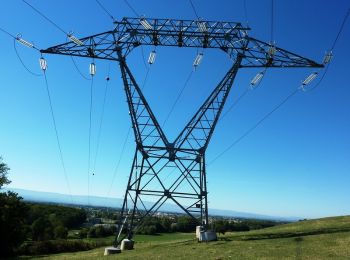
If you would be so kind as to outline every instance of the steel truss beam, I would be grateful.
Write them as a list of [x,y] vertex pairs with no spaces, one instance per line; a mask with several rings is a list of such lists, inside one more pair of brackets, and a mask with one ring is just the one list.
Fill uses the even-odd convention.
[[[116,46],[122,49],[123,56],[127,56],[133,49],[141,45],[170,46],[219,49],[225,52],[234,60],[236,59],[238,54],[244,55],[240,67],[321,67],[323,66],[311,60],[273,45],[256,39],[248,35],[249,28],[243,27],[240,23],[212,21],[186,20],[167,19],[139,18],[124,18],[120,21],[116,22],[113,30],[79,39],[84,45],[79,45],[73,42],[66,43],[51,47],[45,50],[41,50],[42,53],[47,53],[103,59],[119,61]],[[145,21],[150,27],[147,29],[142,25],[141,21]],[[271,56],[271,48],[275,50]]]
[[[239,68],[260,67],[276,67],[280,68],[293,67],[322,67],[322,65],[301,56],[248,36],[249,28],[244,28],[240,23],[212,21],[139,18],[124,18],[120,21],[116,22],[113,30],[80,39],[81,43],[70,42],[51,47],[40,52],[46,53],[85,57],[118,61],[120,68],[136,143],[136,149],[123,203],[115,245],[117,246],[124,237],[131,238],[147,217],[152,216],[166,201],[170,201],[177,205],[187,214],[204,227],[208,226],[208,209],[205,160],[205,153],[216,125],[228,96]],[[126,57],[132,50],[141,45],[170,46],[220,49],[228,54],[234,64],[173,142],[169,142],[152,111],[126,62]]]

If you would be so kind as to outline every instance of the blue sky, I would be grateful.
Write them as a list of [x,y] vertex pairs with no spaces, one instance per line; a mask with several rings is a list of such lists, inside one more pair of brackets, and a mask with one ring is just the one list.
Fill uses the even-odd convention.
[[[310,92],[300,92],[248,136],[208,167],[209,207],[283,216],[317,217],[350,214],[350,190],[347,186],[350,182],[350,114],[349,63],[350,25],[348,21],[334,51],[334,58],[326,76],[318,88]],[[2,59],[0,83],[1,102],[0,107],[1,128],[0,135],[0,153],[11,168],[11,187],[63,193],[69,193],[59,158],[43,77],[36,77],[26,72],[16,57],[13,47],[13,39],[0,32]],[[134,150],[134,142],[130,136],[110,194],[108,194],[113,176],[130,124],[118,64],[96,60],[97,70],[94,87],[92,134],[92,155],[96,150],[98,129],[104,94],[105,78],[110,67],[110,76],[99,152],[97,159],[95,174],[91,179],[90,195],[121,197],[124,191]],[[87,194],[89,103],[89,92],[90,82],[82,78],[76,71],[69,57],[46,55],[49,66],[47,73],[61,143],[72,194]],[[325,52],[333,43],[349,4],[347,0],[327,1],[287,1],[275,1],[274,38],[278,46],[320,62]],[[207,162],[211,160],[253,125],[294,89],[299,87],[301,81],[314,70],[310,69],[269,69],[260,87],[250,92],[218,125],[207,151]],[[196,49],[157,48],[157,61],[152,66],[144,92],[156,116],[162,123],[191,69]],[[231,61],[222,53],[216,50],[205,50],[203,62],[190,81],[164,130],[172,140],[229,68]],[[110,20],[94,1],[60,1],[53,4],[47,1],[29,1],[67,31],[72,30],[78,38],[111,29],[113,25]],[[67,41],[65,35],[39,16],[20,0],[2,2],[0,13],[0,26],[13,34],[21,33],[24,38],[34,42],[38,48],[44,48]],[[142,1],[130,0],[136,11],[149,17],[196,19],[188,1]],[[242,1],[219,0],[214,2],[193,0],[200,17],[210,20],[246,21]],[[247,0],[248,21],[251,28],[250,36],[266,41],[270,41],[270,1]],[[241,69],[238,74],[226,106],[226,110],[249,85],[250,79],[259,71],[254,69]],[[100,0],[116,19],[135,16],[123,1]],[[138,81],[142,83],[146,70],[142,63],[141,49],[136,49],[127,59]],[[40,73],[38,62],[40,56],[36,51],[18,45],[18,51],[28,67],[36,73]],[[75,59],[83,74],[88,75],[89,59]],[[146,57],[152,49],[144,47]]]

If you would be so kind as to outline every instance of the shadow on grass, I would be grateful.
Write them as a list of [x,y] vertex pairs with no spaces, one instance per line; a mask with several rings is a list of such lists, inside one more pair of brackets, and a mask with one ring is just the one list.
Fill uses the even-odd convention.
[[295,238],[306,236],[316,235],[325,234],[336,233],[349,232],[350,228],[344,228],[342,229],[327,229],[311,231],[301,232],[295,232],[287,233],[289,232],[281,233],[268,233],[257,235],[244,235],[235,237],[231,237],[231,241],[234,240],[239,241],[256,240],[271,239],[288,238],[297,237]]

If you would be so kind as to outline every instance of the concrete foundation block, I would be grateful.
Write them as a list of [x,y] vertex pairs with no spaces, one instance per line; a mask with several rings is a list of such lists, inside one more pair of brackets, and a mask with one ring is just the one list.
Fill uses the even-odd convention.
[[105,256],[108,255],[121,253],[121,249],[116,247],[109,247],[105,248],[104,254]]

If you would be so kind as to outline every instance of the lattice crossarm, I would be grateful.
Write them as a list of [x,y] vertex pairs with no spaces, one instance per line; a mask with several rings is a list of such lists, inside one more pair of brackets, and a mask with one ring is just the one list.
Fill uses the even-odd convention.
[[308,67],[323,67],[323,65],[319,64],[314,61],[278,47],[270,43],[267,43],[251,37],[247,36],[247,45],[244,53],[244,57],[242,61],[241,68],[248,67],[246,68],[258,67],[285,68],[293,67],[297,68]]

